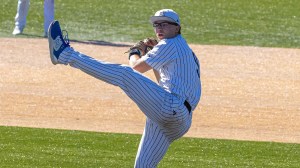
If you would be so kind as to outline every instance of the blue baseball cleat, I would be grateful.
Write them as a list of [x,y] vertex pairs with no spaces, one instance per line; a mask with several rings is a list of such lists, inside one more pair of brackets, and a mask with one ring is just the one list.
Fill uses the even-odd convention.
[[64,38],[58,21],[54,20],[50,25],[48,29],[48,40],[49,44],[50,56],[51,60],[54,65],[59,63],[58,60],[59,57],[62,52],[65,48],[70,46],[69,43],[68,35],[67,34]]

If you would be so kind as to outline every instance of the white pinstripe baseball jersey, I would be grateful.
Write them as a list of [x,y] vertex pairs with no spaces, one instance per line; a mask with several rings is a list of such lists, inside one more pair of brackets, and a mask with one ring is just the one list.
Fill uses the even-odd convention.
[[190,103],[193,110],[198,103],[200,99],[201,93],[201,87],[199,72],[199,62],[197,58],[193,52],[187,44],[184,38],[180,34],[173,38],[161,40],[151,51],[142,58],[148,64],[154,69],[160,73],[161,79],[159,83],[165,90],[182,98]]

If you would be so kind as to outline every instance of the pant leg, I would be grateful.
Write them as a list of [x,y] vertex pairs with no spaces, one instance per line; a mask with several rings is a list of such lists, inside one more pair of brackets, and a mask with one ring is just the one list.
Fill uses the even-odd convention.
[[148,168],[157,167],[158,163],[162,160],[167,151],[170,144],[169,140],[168,139],[165,135],[163,130],[154,122],[151,119],[147,118],[146,123],[146,124],[142,138],[140,142],[135,162],[135,168]]
[[167,92],[164,89],[148,78],[144,76],[140,73],[134,70],[128,66],[118,64],[114,64],[97,60],[83,54],[75,51],[71,48],[66,48],[62,53],[59,58],[59,62],[66,64],[79,69],[88,74],[96,78],[113,85],[118,86],[135,102],[144,114],[152,120],[162,125],[166,123],[173,115],[173,111],[165,111],[162,114],[161,111],[165,102],[166,95],[172,96]]
[[20,27],[18,28],[23,29],[25,27],[26,23],[26,18],[28,14],[30,2],[30,0],[18,0],[17,13],[15,17],[15,26]]
[[184,105],[183,100],[167,92],[161,87],[140,73],[127,66],[118,64],[114,64],[97,60],[78,52],[71,48],[66,48],[59,57],[59,62],[77,68],[94,77],[110,84],[120,87],[139,107],[143,113],[147,116],[147,120],[143,136],[140,143],[135,163],[135,167],[156,167],[164,156],[171,142],[183,136],[188,130],[190,128],[192,116]]
[[44,0],[44,32],[46,33],[48,32],[48,28],[51,23],[54,19],[54,0]]

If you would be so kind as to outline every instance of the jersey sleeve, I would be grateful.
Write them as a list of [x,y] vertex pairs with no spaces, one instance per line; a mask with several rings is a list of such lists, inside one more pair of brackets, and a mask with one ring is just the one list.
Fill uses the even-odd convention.
[[150,51],[144,56],[143,57],[144,61],[150,66],[154,69],[157,70],[161,69],[164,65],[169,63],[176,59],[177,55],[176,48],[174,44],[173,44],[171,40],[166,39],[161,41]]

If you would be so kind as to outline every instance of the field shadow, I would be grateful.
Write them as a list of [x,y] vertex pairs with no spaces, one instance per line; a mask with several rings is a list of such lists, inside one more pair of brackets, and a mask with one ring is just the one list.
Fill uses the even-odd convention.
[[16,35],[12,35],[12,37],[16,37],[25,38],[27,37],[32,38],[47,38],[42,35],[36,35],[25,33],[21,33],[23,34]]
[[114,43],[100,40],[89,40],[85,41],[77,40],[70,40],[70,42],[74,42],[78,43],[87,44],[97,45],[106,46],[121,47],[129,47],[133,45],[131,45],[118,43]]
[[[70,42],[74,42],[78,43],[87,44],[96,45],[105,46],[122,47],[131,47],[132,45],[125,44],[119,43],[114,43],[106,41],[100,40],[85,40],[87,41],[79,40],[74,40],[70,39]],[[41,35],[36,35],[23,33],[19,35],[16,36],[20,37],[24,37],[39,38],[48,38]]]

